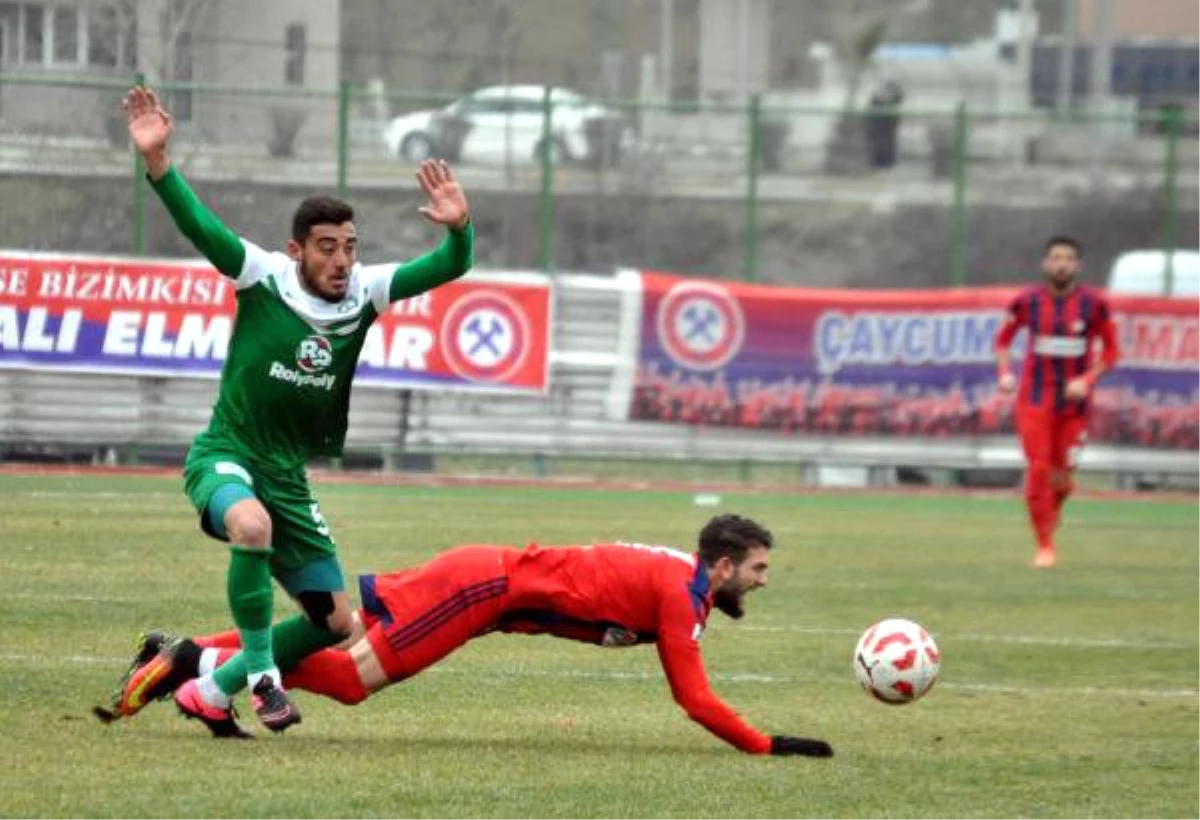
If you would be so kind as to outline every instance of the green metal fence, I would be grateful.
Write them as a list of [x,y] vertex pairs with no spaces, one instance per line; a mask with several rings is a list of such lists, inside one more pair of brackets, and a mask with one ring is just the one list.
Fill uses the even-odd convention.
[[[178,120],[172,151],[179,165],[232,227],[267,244],[283,241],[287,215],[298,199],[317,189],[340,193],[359,206],[364,257],[405,257],[426,247],[431,235],[415,217],[419,196],[412,173],[421,156],[450,158],[472,200],[480,238],[480,265],[598,272],[625,265],[749,280],[821,285],[912,287],[1009,281],[1025,276],[1046,234],[1065,230],[1083,238],[1092,270],[1101,272],[1118,252],[1136,247],[1197,248],[1197,123],[1194,113],[1117,111],[1104,114],[984,111],[963,103],[925,111],[910,107],[861,111],[784,105],[777,97],[755,97],[746,105],[669,106],[563,98],[467,100],[428,94],[385,94],[345,84],[325,91],[166,84],[158,89]],[[111,253],[189,254],[140,181],[142,170],[128,145],[118,101],[133,79],[0,75],[0,193],[8,202],[0,246]]]

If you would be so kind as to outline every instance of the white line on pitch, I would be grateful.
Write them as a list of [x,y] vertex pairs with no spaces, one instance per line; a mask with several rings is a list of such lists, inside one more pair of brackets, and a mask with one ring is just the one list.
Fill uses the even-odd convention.
[[[1116,689],[1100,687],[1043,687],[946,681],[939,681],[938,689],[997,694],[1038,694],[1074,696],[1134,697],[1158,699],[1200,698],[1200,690],[1181,688],[1154,688]],[[523,677],[605,680],[659,681],[663,676],[661,672],[639,671],[601,671],[513,669],[501,670],[458,669],[453,667],[435,666],[426,672],[497,679]],[[123,666],[129,658],[83,655],[55,656],[42,654],[0,653],[0,663],[18,663],[48,666],[85,665],[106,665]],[[852,685],[851,677],[842,678],[827,676],[784,676],[750,673],[718,673],[710,675],[713,681],[735,683]]]
[[[1194,643],[1114,638],[1058,637],[964,633],[945,635],[938,633],[933,636],[940,641],[955,642],[970,641],[986,643],[1007,643],[1011,644],[1087,648],[1176,650],[1196,647]],[[792,633],[825,636],[858,636],[862,631],[832,628],[812,628],[793,626],[739,625],[733,628],[740,631],[772,633]]]
[[135,493],[127,491],[76,491],[32,490],[22,494],[35,498],[55,499],[60,498],[69,498],[73,500],[103,499],[107,500],[116,499],[128,500],[131,504],[135,504],[148,497],[165,498],[169,497],[173,498],[181,494],[164,491],[139,491]]
[[[1094,695],[1124,697],[1167,698],[1200,698],[1200,691],[1186,688],[1172,689],[1160,688],[1118,689],[1095,687],[1043,687],[939,681],[936,688],[998,694],[1046,694],[1080,696]],[[662,672],[630,672],[559,670],[532,670],[526,669],[497,671],[462,670],[436,666],[432,671],[460,675],[475,675],[483,677],[548,677],[608,680],[657,680],[662,678]],[[828,676],[782,676],[751,673],[717,673],[710,674],[711,679],[719,682],[785,684],[814,683],[835,685],[852,683],[849,678],[839,678]]]
[[[972,642],[1072,648],[1122,649],[1145,650],[1179,650],[1195,648],[1196,643],[1164,641],[1149,639],[1098,638],[1082,637],[1052,637],[971,633],[959,633],[944,635],[936,632],[934,638],[945,643]],[[747,625],[734,625],[730,631],[766,633],[790,633],[819,636],[857,637],[862,631],[849,629],[770,625]],[[128,599],[81,595],[50,595],[33,592],[12,592],[5,597],[10,600],[31,600],[79,603],[99,603],[128,604],[146,601],[143,599]],[[721,631],[713,631],[714,636]]]

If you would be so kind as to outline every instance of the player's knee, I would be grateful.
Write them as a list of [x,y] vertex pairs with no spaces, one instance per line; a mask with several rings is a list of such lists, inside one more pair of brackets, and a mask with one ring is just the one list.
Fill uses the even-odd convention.
[[333,592],[312,590],[305,590],[297,594],[297,599],[308,620],[314,625],[342,639],[350,636],[354,630],[353,610],[347,605],[340,606]]
[[336,608],[327,618],[327,627],[329,631],[343,640],[352,637],[355,631],[356,625],[353,611],[348,608]]
[[353,687],[347,687],[344,691],[340,691],[335,695],[335,699],[340,703],[352,706],[360,704],[368,698],[370,693],[360,685]]
[[264,506],[255,500],[242,502],[229,509],[226,518],[226,529],[230,539],[233,543],[250,547],[265,548],[270,546],[272,538],[272,526],[270,516]]

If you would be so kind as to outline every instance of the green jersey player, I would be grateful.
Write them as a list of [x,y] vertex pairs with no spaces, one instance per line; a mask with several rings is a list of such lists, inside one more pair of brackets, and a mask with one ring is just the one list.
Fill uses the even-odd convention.
[[[153,91],[139,85],[125,99],[130,136],[145,162],[150,182],[183,235],[237,288],[237,313],[211,422],[189,449],[184,472],[186,489],[206,533],[231,544],[227,589],[229,605],[245,649],[235,661],[200,679],[178,703],[186,716],[198,718],[218,732],[232,723],[231,697],[248,685],[260,722],[279,732],[301,719],[281,686],[278,666],[290,667],[307,654],[350,637],[356,626],[332,536],[307,483],[305,461],[311,456],[340,454],[346,432],[352,378],[369,327],[391,302],[418,294],[463,275],[473,263],[473,234],[467,200],[445,162],[423,162],[416,176],[429,202],[419,210],[427,220],[446,227],[449,233],[438,249],[406,264],[365,266],[356,261],[357,240],[351,207],[326,196],[305,199],[295,213],[286,253],[271,253],[234,234],[199,200],[169,159],[167,148],[173,122]],[[305,612],[272,626],[273,577]]]

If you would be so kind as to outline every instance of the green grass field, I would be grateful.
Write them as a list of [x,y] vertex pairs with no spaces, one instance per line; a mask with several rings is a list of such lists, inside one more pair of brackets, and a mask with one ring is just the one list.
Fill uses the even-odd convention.
[[[1198,524],[1196,503],[1079,500],[1068,508],[1059,568],[1036,572],[1020,499],[947,496],[753,494],[724,496],[720,509],[755,516],[777,534],[769,587],[749,598],[747,619],[736,625],[714,611],[703,643],[716,690],[756,725],[769,732],[813,735],[831,740],[838,754],[831,761],[743,756],[686,719],[670,698],[652,647],[608,650],[542,637],[494,636],[479,640],[423,675],[352,709],[300,693],[306,722],[283,736],[220,743],[161,703],[131,721],[105,728],[88,715],[123,669],[136,632],[148,625],[194,633],[224,628],[224,548],[200,535],[177,479],[127,476],[0,476],[4,594],[0,599],[0,733],[6,753],[0,772],[0,816],[464,817],[1198,817]],[[335,485],[316,487],[349,571],[388,570],[416,563],[457,542],[562,543],[620,539],[691,546],[694,533],[715,509],[695,507],[690,493]],[[876,619],[893,615],[916,619],[934,632],[943,652],[942,680],[926,699],[909,707],[887,707],[868,698],[854,681],[849,658],[859,632]]]

